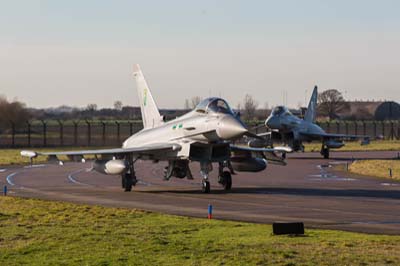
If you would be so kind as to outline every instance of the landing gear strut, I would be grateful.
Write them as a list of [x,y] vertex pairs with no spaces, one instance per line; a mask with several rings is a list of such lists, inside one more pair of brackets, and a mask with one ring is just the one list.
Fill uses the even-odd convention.
[[210,191],[210,183],[208,179],[209,175],[209,173],[212,169],[212,165],[211,162],[200,162],[200,169],[201,167],[200,174],[201,174],[203,178],[202,183],[202,192],[205,193],[209,193]]
[[323,145],[321,149],[321,153],[320,151],[321,155],[325,158],[323,159],[329,159],[329,148],[324,145]]
[[229,171],[225,171],[223,170],[226,165],[229,169],[233,168],[231,167],[229,161],[227,166],[225,163],[220,162],[219,165],[219,172],[218,183],[219,183],[223,186],[224,190],[228,191],[231,190],[232,185],[232,181],[231,172]]
[[134,161],[133,161],[129,159],[128,158],[129,164],[128,168],[126,172],[122,174],[122,188],[124,188],[125,192],[129,192],[132,190],[132,186],[135,186],[137,182],[137,179],[135,174],[134,165]]

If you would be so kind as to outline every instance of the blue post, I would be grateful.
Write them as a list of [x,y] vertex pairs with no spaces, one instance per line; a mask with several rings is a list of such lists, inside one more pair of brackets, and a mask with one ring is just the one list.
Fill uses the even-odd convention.
[[211,204],[209,204],[208,207],[208,219],[212,219],[212,210],[213,208]]
[[7,196],[7,187],[5,184],[3,191],[4,196]]

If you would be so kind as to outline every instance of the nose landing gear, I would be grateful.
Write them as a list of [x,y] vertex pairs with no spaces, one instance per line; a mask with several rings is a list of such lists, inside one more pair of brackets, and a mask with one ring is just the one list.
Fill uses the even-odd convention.
[[[218,183],[220,183],[223,187],[225,191],[227,191],[231,190],[232,184],[232,174],[230,173],[234,173],[231,164],[228,162],[220,162],[219,165],[219,170]],[[228,167],[229,171],[224,171],[224,167]]]
[[210,191],[209,173],[211,170],[212,172],[212,166],[211,162],[200,162],[200,169],[201,167],[200,173],[203,178],[202,183],[202,192],[205,193],[209,193]]
[[324,145],[323,145],[321,149],[321,153],[320,151],[321,155],[325,158],[323,159],[329,159],[329,148]]

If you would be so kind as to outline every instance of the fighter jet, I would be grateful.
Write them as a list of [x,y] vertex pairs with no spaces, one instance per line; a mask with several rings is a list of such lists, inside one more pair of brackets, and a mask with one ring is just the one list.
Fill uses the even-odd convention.
[[96,159],[93,164],[93,169],[103,174],[116,175],[121,175],[122,187],[127,191],[131,191],[138,181],[135,172],[135,164],[137,160],[150,160],[156,163],[160,161],[167,161],[168,165],[165,169],[163,179],[168,180],[172,177],[193,179],[189,165],[190,161],[200,162],[202,181],[202,192],[210,193],[209,173],[213,170],[213,162],[218,164],[219,182],[225,190],[230,190],[232,185],[232,175],[235,171],[256,172],[264,170],[267,166],[267,162],[272,156],[272,161],[281,160],[280,154],[291,151],[285,148],[252,148],[246,145],[240,146],[232,145],[232,141],[246,135],[258,138],[251,134],[239,118],[232,110],[226,101],[220,98],[208,98],[200,102],[194,110],[174,120],[167,121],[161,116],[151,92],[145,80],[139,65],[135,65],[133,75],[136,81],[144,129],[125,140],[121,148],[77,151],[55,152],[49,152],[41,153],[33,151],[21,151],[21,155],[32,159],[41,155],[57,160],[59,156],[63,155],[74,161],[84,160],[84,155],[95,155]]
[[315,86],[307,110],[303,120],[294,115],[285,106],[278,106],[273,109],[271,115],[266,119],[265,124],[272,131],[261,135],[266,136],[273,142],[281,141],[287,144],[295,151],[304,151],[303,142],[321,141],[322,143],[320,154],[326,159],[329,158],[329,152],[331,148],[340,148],[344,146],[344,140],[350,140],[363,139],[362,144],[369,144],[369,136],[337,134],[326,133],[322,128],[315,124],[317,99],[318,93],[317,85]]

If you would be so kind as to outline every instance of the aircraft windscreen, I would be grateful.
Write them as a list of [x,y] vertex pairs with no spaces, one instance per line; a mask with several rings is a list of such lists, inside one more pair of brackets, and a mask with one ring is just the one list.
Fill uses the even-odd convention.
[[275,107],[272,113],[274,115],[280,115],[284,113],[285,112],[285,108],[282,106],[278,106],[276,107]]
[[196,106],[195,111],[198,112],[202,113],[209,112],[233,114],[233,112],[225,100],[218,98],[208,98],[203,100]]
[[217,99],[212,100],[209,104],[206,111],[219,113],[234,114],[233,113],[226,101],[217,98]]
[[210,101],[210,98],[208,98],[203,100],[196,106],[195,110],[196,112],[205,113],[206,111],[206,109]]

